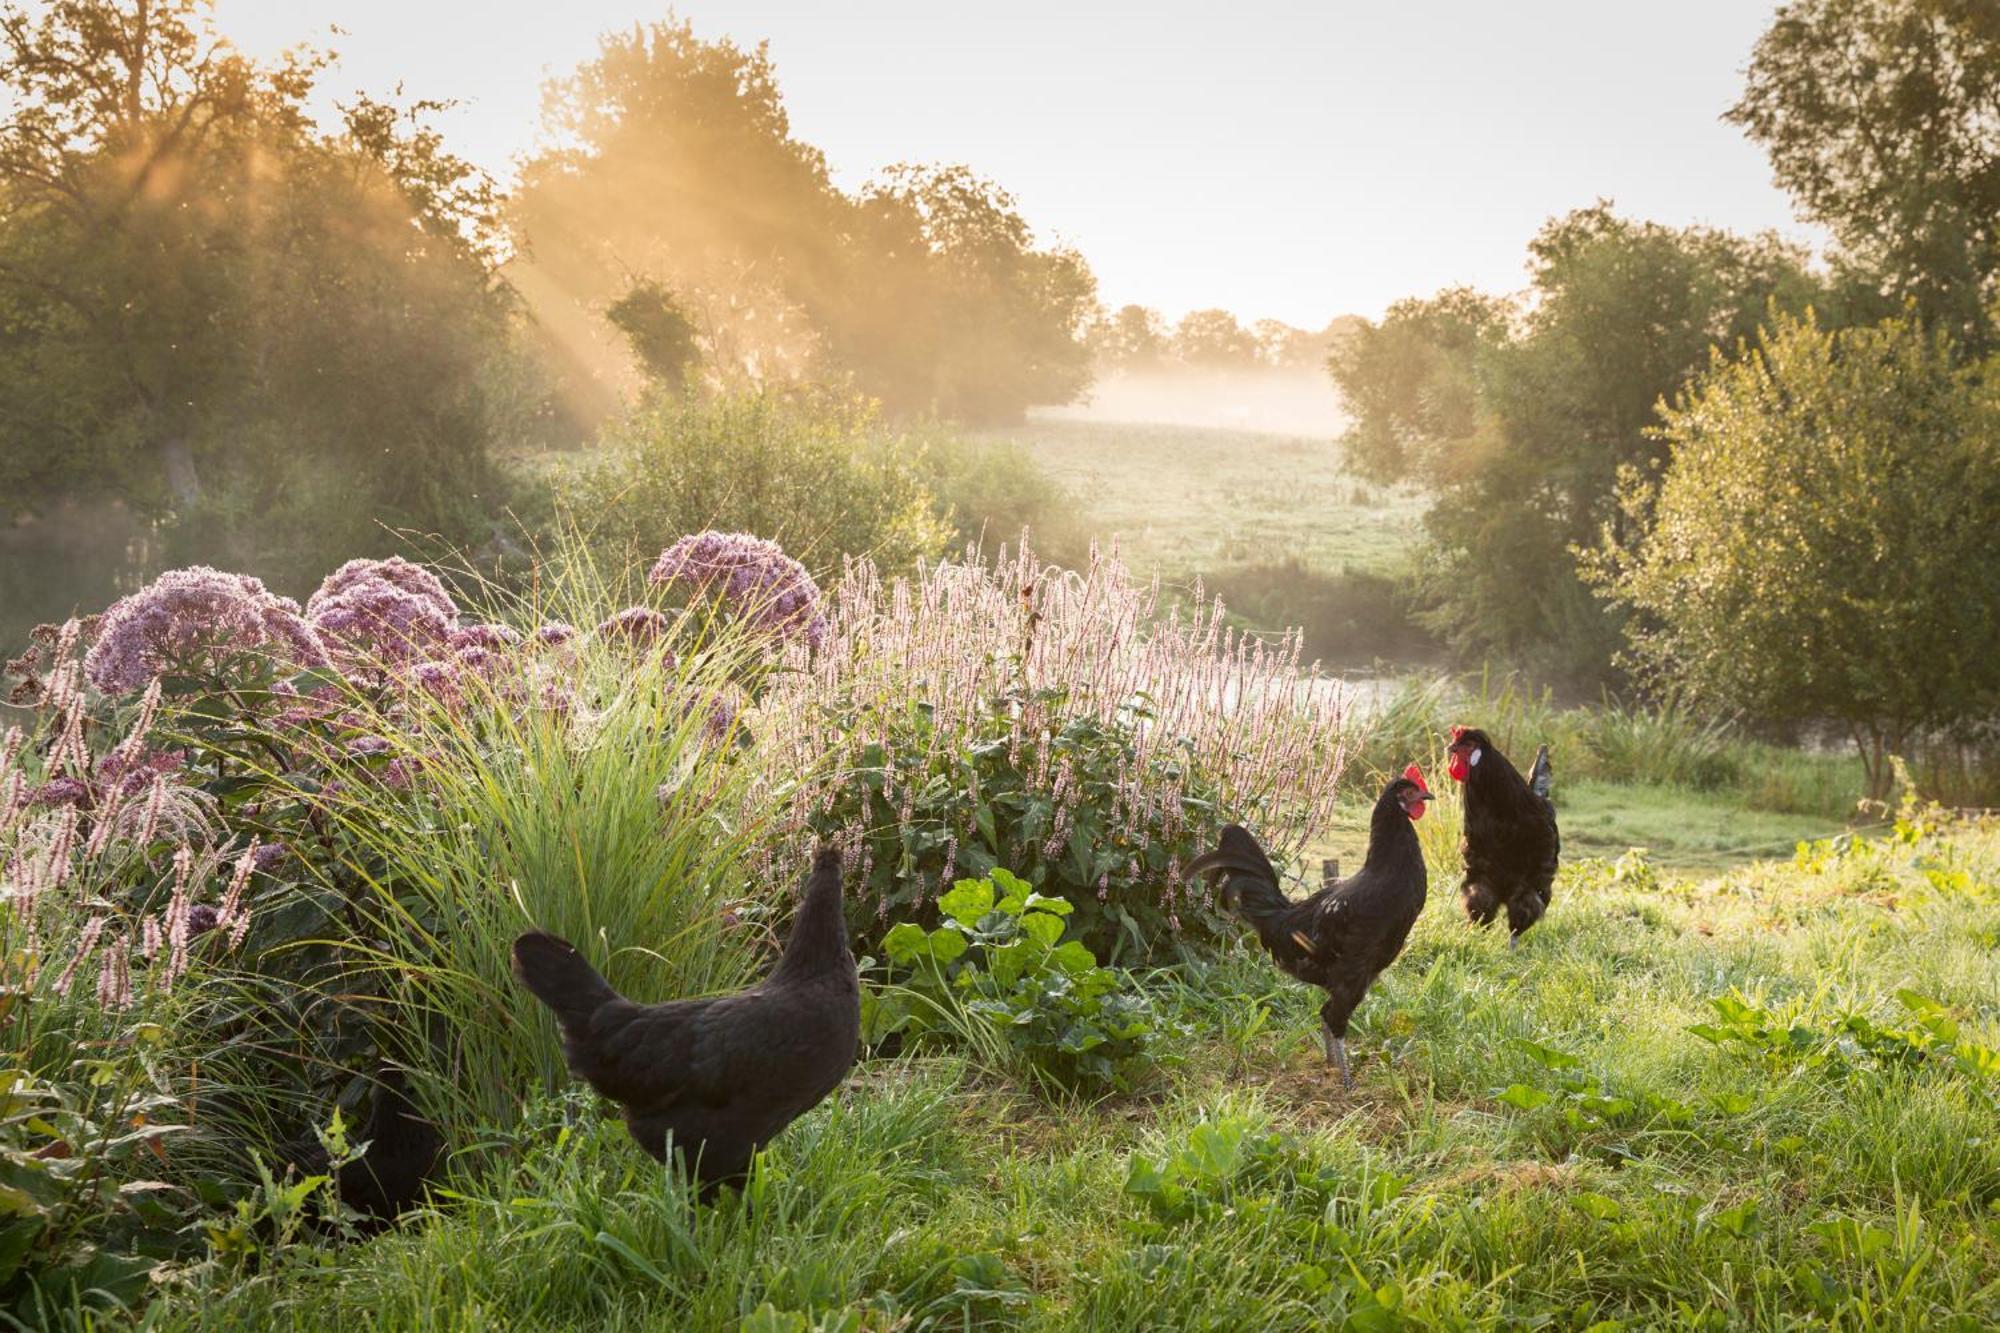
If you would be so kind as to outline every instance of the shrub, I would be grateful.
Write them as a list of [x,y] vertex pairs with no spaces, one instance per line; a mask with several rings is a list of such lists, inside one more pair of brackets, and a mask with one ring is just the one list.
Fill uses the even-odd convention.
[[922,463],[942,517],[952,526],[955,548],[992,549],[1030,531],[1036,548],[1055,564],[1076,568],[1088,562],[1090,541],[1076,496],[1052,477],[1024,448],[1011,442],[964,438],[939,432],[926,437]]
[[[409,1069],[411,1096],[427,1114],[456,1126],[509,1124],[524,1086],[561,1077],[561,1057],[545,1016],[508,979],[507,946],[518,930],[538,924],[610,953],[608,975],[642,994],[689,993],[742,981],[755,935],[725,927],[721,898],[743,894],[744,843],[763,839],[735,735],[737,680],[756,680],[768,637],[747,640],[705,619],[634,608],[663,638],[471,622],[429,570],[394,560],[349,562],[301,609],[249,579],[205,569],[173,572],[94,619],[44,631],[8,669],[33,722],[0,739],[0,998],[7,1101],[0,1123],[0,1303],[33,1324],[50,1303],[125,1301],[143,1287],[148,1268],[199,1243],[189,1215],[235,1202],[251,1209],[217,1236],[304,1188],[282,1174],[311,1155],[312,1127],[361,1098],[385,1065]],[[601,587],[562,604],[585,621],[614,605]]]
[[1094,954],[1078,940],[1061,940],[1072,908],[1066,900],[1042,896],[1013,874],[998,868],[982,880],[961,880],[938,900],[944,922],[933,931],[905,921],[887,933],[882,945],[891,964],[911,971],[904,992],[888,1000],[873,1026],[877,1039],[890,1032],[955,1039],[1062,1092],[1130,1091],[1158,1065],[1176,1060],[1171,1042],[1188,1034],[1164,1021],[1124,974],[1098,966]]
[[1184,882],[1182,869],[1230,819],[1254,825],[1277,857],[1294,853],[1329,821],[1346,753],[1343,701],[1299,670],[1297,638],[1276,647],[1228,632],[1212,604],[1154,619],[1158,588],[1135,585],[1116,561],[1095,558],[1084,572],[1049,571],[1026,548],[988,564],[943,564],[886,582],[869,561],[850,564],[831,612],[827,642],[807,671],[777,678],[759,714],[772,772],[822,774],[789,786],[782,841],[795,848],[808,833],[842,839],[867,892],[851,918],[865,944],[892,921],[936,922],[936,898],[964,871],[976,876],[1007,865],[1042,893],[1070,901],[1078,936],[1102,958],[1170,948],[1183,932],[1205,939],[1218,923],[1206,885]]
[[1631,540],[1608,542],[1592,569],[1606,593],[1635,612],[1630,657],[1653,678],[1670,680],[1701,705],[1773,723],[1832,722],[1852,736],[1877,797],[1890,791],[1890,758],[1925,736],[1986,721],[2000,704],[2000,659],[1988,649],[2000,636],[2000,576],[1989,556],[1991,515],[2000,507],[2000,462],[1991,446],[1995,420],[1991,395],[1946,338],[1903,320],[1828,332],[1808,317],[1783,318],[1739,361],[1717,360],[1663,420],[1672,458],[1658,476],[1628,475],[1621,495]]
[[604,457],[580,469],[567,486],[566,504],[587,530],[604,570],[634,570],[676,536],[711,528],[744,532],[774,540],[816,573],[835,571],[846,556],[870,556],[886,568],[900,569],[945,550],[951,537],[926,483],[921,443],[889,431],[870,402],[830,390],[767,390],[729,394],[709,400],[657,391],[607,432]]

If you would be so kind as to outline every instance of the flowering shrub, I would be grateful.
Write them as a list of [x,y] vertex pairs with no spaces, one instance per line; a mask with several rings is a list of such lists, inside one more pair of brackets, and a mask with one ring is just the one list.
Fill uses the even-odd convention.
[[235,657],[256,653],[299,668],[325,667],[329,658],[316,628],[301,617],[297,603],[271,594],[258,579],[199,566],[165,573],[144,589],[117,602],[106,612],[83,667],[92,685],[109,695],[141,689],[167,669],[214,676],[228,675]]
[[1083,573],[1044,570],[1026,548],[988,563],[942,564],[887,583],[867,561],[848,565],[822,650],[776,681],[759,709],[773,772],[803,775],[789,790],[782,836],[840,839],[869,890],[854,921],[863,940],[875,940],[891,920],[936,921],[935,899],[962,872],[982,876],[1001,864],[1074,907],[1077,934],[1101,956],[1157,951],[1187,931],[1201,938],[1219,924],[1206,884],[1184,880],[1183,869],[1230,819],[1254,824],[1281,857],[1328,823],[1345,754],[1344,703],[1299,668],[1297,637],[1274,646],[1227,630],[1214,602],[1155,618],[1159,587],[1135,585],[1117,561],[1095,555]]
[[659,556],[649,573],[649,583],[670,586],[690,596],[708,599],[738,620],[782,637],[797,637],[814,649],[824,641],[827,625],[820,609],[820,589],[802,564],[788,556],[777,543],[745,533],[724,533],[711,530],[679,539]]

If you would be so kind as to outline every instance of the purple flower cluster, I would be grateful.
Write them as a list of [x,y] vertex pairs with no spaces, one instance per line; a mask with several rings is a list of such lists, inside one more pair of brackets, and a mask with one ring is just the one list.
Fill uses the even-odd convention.
[[307,602],[307,615],[325,641],[349,662],[374,666],[428,655],[433,648],[448,643],[457,628],[458,609],[440,581],[427,570],[398,556],[383,560],[358,559],[347,562],[327,578]]
[[602,640],[622,639],[635,646],[646,646],[662,641],[669,633],[671,622],[663,613],[641,606],[633,606],[616,613],[599,624],[594,631],[595,636]]
[[161,777],[181,771],[187,765],[185,756],[178,753],[144,749],[128,753],[122,746],[108,753],[99,761],[97,773],[98,779],[123,796],[129,797],[139,794]]
[[317,631],[302,617],[297,603],[270,593],[258,579],[201,566],[166,572],[145,588],[116,602],[104,615],[97,640],[85,658],[85,671],[92,684],[108,695],[139,689],[167,669],[245,652],[263,652],[293,667],[326,667],[329,655]]
[[554,621],[543,624],[534,632],[533,639],[538,647],[553,648],[564,646],[575,639],[579,632],[576,627],[566,622]]
[[820,610],[821,591],[803,565],[786,554],[777,543],[745,533],[725,533],[711,530],[679,539],[662,553],[649,572],[649,582],[677,586],[694,595],[713,597],[746,622],[784,637],[800,637],[809,647],[818,648],[827,634],[827,623]]
[[522,643],[522,635],[510,626],[497,623],[479,623],[458,627],[448,638],[449,647],[462,654],[465,650],[476,648],[491,652],[516,647]]
[[458,608],[440,580],[424,567],[396,556],[383,560],[360,558],[349,560],[327,577],[308,600],[306,611],[307,616],[316,619],[324,605],[360,587],[375,583],[385,583],[427,603],[452,626],[456,627]]

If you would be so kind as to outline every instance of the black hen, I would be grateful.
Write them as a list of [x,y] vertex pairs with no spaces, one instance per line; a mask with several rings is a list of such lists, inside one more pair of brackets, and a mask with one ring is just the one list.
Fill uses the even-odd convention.
[[828,847],[818,851],[783,957],[761,986],[726,997],[642,1005],[623,998],[567,942],[542,932],[523,934],[512,947],[516,977],[556,1013],[570,1070],[623,1108],[628,1129],[642,1148],[663,1161],[670,1132],[675,1153],[710,1195],[718,1184],[742,1179],[755,1152],[839,1085],[857,1058],[860,1025],[858,977],[843,916],[840,853]]
[[1344,1043],[1349,1020],[1374,980],[1400,953],[1427,900],[1427,872],[1413,824],[1432,798],[1414,765],[1384,789],[1373,810],[1367,856],[1359,872],[1296,903],[1283,895],[1274,869],[1257,843],[1241,826],[1229,825],[1221,833],[1219,849],[1192,862],[1191,873],[1221,872],[1225,876],[1224,901],[1256,928],[1261,942],[1283,972],[1328,992],[1321,1012],[1326,1059],[1338,1066],[1344,1086],[1352,1086]]
[[1464,786],[1464,841],[1465,877],[1461,892],[1467,916],[1477,925],[1487,925],[1504,909],[1510,930],[1510,947],[1545,914],[1551,900],[1553,880],[1558,867],[1560,842],[1555,811],[1550,798],[1552,776],[1547,745],[1540,747],[1530,774],[1525,780],[1482,730],[1454,727],[1449,750],[1449,773]]
[[[408,1096],[406,1075],[399,1069],[387,1065],[375,1076],[367,1114],[358,1128],[347,1131],[350,1143],[367,1145],[360,1156],[341,1165],[333,1174],[333,1185],[340,1201],[364,1217],[363,1230],[391,1221],[421,1200],[445,1144],[439,1130],[419,1112]],[[307,1133],[293,1143],[289,1157],[304,1175],[326,1174],[332,1161],[316,1134]]]

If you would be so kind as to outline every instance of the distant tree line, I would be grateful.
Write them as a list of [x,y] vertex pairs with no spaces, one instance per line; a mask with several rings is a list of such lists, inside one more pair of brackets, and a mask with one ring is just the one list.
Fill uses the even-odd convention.
[[1530,289],[1516,298],[1459,290],[1401,302],[1334,348],[1328,365],[1351,416],[1343,444],[1354,467],[1377,480],[1420,479],[1434,489],[1416,594],[1425,619],[1463,653],[1521,661],[1585,687],[1639,680],[1724,711],[1775,723],[1838,722],[1851,730],[1881,785],[1888,755],[1930,736],[1991,742],[2000,712],[2000,572],[1985,531],[2000,499],[1994,320],[2000,303],[2000,18],[1979,0],[1792,0],[1754,48],[1743,95],[1727,116],[1769,151],[1778,180],[1837,243],[1823,265],[1785,241],[1624,219],[1606,203],[1551,220],[1530,245]]
[[1364,323],[1353,316],[1340,316],[1318,331],[1302,329],[1274,319],[1261,319],[1246,327],[1229,311],[1213,308],[1192,311],[1171,325],[1154,309],[1133,303],[1098,314],[1087,330],[1086,341],[1098,366],[1109,370],[1136,371],[1179,368],[1203,370],[1244,369],[1320,370],[1335,347]]

